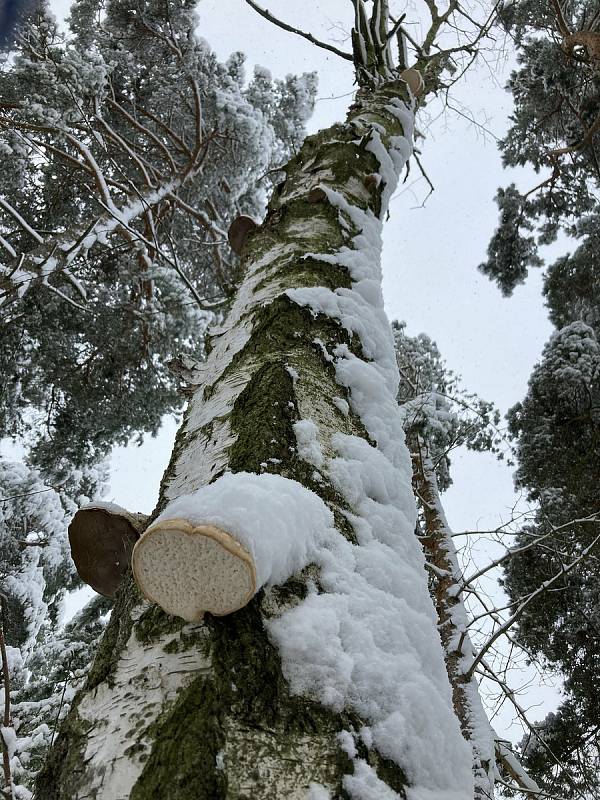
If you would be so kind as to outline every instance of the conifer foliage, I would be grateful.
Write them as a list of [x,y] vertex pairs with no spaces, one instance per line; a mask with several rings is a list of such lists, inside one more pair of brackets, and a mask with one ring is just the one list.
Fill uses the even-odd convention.
[[259,219],[278,170],[304,138],[304,124],[312,112],[317,82],[311,73],[275,81],[261,68],[247,81],[242,53],[221,64],[199,34],[194,2],[76,0],[66,33],[54,20],[48,2],[29,2],[2,65],[0,108],[0,437],[18,437],[25,446],[27,464],[0,460],[0,590],[3,596],[3,633],[9,682],[1,681],[0,695],[10,693],[10,722],[3,739],[15,796],[24,798],[91,659],[111,603],[96,597],[64,628],[61,611],[64,594],[80,585],[69,555],[66,527],[78,507],[102,494],[106,477],[103,459],[113,445],[157,429],[164,414],[181,406],[180,378],[168,364],[203,358],[205,328],[228,305],[237,281],[238,259],[226,240],[231,220],[243,213]]
[[459,377],[447,367],[435,342],[423,333],[413,337],[406,333],[405,324],[394,321],[392,325],[400,378],[398,401],[401,407],[404,420],[404,430],[412,447],[418,438],[425,444],[428,455],[434,464],[438,489],[443,492],[451,485],[450,464],[450,453],[456,448],[463,446],[478,452],[492,452],[500,458],[504,457],[503,435],[499,428],[500,414],[493,404],[462,388]]
[[[0,309],[3,343],[1,355],[0,428],[4,434],[31,434],[34,463],[53,475],[62,460],[79,465],[96,462],[116,442],[123,442],[139,431],[156,431],[163,413],[180,405],[178,383],[166,365],[182,353],[202,359],[205,326],[228,302],[236,281],[236,258],[226,242],[230,220],[242,212],[259,218],[274,172],[302,139],[304,122],[311,113],[316,85],[312,74],[276,82],[262,69],[245,86],[242,54],[235,54],[223,65],[196,34],[195,3],[79,1],[72,7],[69,35],[62,34],[44,2],[38,2],[21,24],[14,57],[5,63],[0,114],[0,167],[3,177],[0,199]],[[38,413],[26,417],[23,412],[32,406]]]
[[[57,629],[63,599],[68,590],[76,585],[76,577],[68,555],[67,526],[69,510],[74,507],[53,488],[44,484],[38,473],[19,463],[2,459],[0,463],[0,591],[2,646],[2,679],[0,694],[4,711],[2,725],[2,751],[4,759],[4,785],[16,780],[17,787],[28,759],[28,747],[20,739],[20,716],[29,717],[29,709],[17,710],[14,704],[20,697],[33,662],[38,657],[40,640]],[[50,684],[43,693],[44,699],[54,694],[56,686]],[[43,659],[38,665],[39,672],[45,672],[46,665]],[[51,721],[47,714],[43,714],[45,727]]]
[[500,144],[504,165],[513,167],[530,164],[543,178],[538,185],[521,194],[513,184],[498,191],[497,200],[500,211],[500,224],[489,246],[487,262],[481,265],[482,271],[497,282],[504,293],[508,294],[525,279],[528,267],[542,264],[536,246],[554,242],[560,230],[573,237],[584,247],[592,231],[598,228],[598,205],[600,130],[600,79],[597,66],[600,52],[600,8],[595,0],[581,0],[561,4],[560,0],[518,0],[502,5],[500,16],[507,33],[516,42],[518,67],[511,75],[508,86],[513,96],[514,106],[510,128]]
[[[600,260],[600,69],[600,5],[594,0],[572,2],[525,0],[504,5],[501,15],[504,26],[517,43],[519,66],[508,83],[515,103],[511,126],[501,146],[506,166],[532,165],[542,176],[542,181],[523,195],[513,185],[497,193],[501,222],[490,243],[488,261],[481,267],[507,295],[526,277],[529,266],[542,264],[537,247],[552,242],[562,230],[576,241],[576,249],[547,266],[543,288],[550,317],[556,328],[530,378],[527,396],[509,412],[509,428],[517,443],[518,468],[515,481],[538,506],[537,519],[517,536],[517,546],[528,544],[535,537],[548,534],[542,545],[528,549],[508,562],[504,584],[514,603],[557,576],[551,592],[542,592],[519,619],[519,641],[566,676],[566,701],[523,744],[526,765],[544,789],[569,797],[580,797],[582,791],[597,791],[600,718],[596,699],[600,688],[597,544],[600,532],[598,477],[600,473]],[[574,569],[560,575],[588,549],[590,554]]]

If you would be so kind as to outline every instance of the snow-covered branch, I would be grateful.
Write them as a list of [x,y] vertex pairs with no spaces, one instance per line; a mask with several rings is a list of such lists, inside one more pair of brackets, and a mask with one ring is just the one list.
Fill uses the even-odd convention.
[[2,726],[0,730],[0,738],[2,747],[4,787],[2,794],[6,797],[14,800],[14,787],[12,778],[11,761],[15,732],[12,726],[10,692],[11,694],[10,673],[4,633],[5,623],[5,596],[0,592],[0,656],[2,672],[3,698]]
[[[61,234],[44,238],[27,223],[5,198],[0,198],[0,207],[6,211],[37,244],[34,248],[20,253],[7,241],[4,246],[13,262],[0,266],[0,307],[9,307],[11,302],[22,295],[34,284],[42,284],[81,311],[83,306],[49,281],[65,275],[85,302],[85,291],[69,269],[80,258],[84,258],[95,244],[109,245],[112,234],[119,234],[132,242],[132,223],[165,201],[174,202],[185,212],[191,212],[215,238],[223,238],[223,231],[212,223],[206,215],[194,210],[178,197],[178,192],[202,170],[214,133],[199,142],[188,160],[177,167],[177,172],[166,177],[157,186],[153,184],[144,165],[122,138],[113,135],[109,125],[103,125],[115,142],[142,167],[145,181],[151,187],[142,191],[133,183],[127,186],[106,176],[88,146],[77,137],[67,133],[66,140],[84,157],[81,162],[50,144],[49,148],[93,176],[100,197],[90,196],[105,212]],[[114,185],[122,194],[126,192],[125,202],[117,206],[108,188]],[[188,280],[184,281],[198,302],[197,293]],[[141,234],[136,230],[133,240],[140,240]],[[176,272],[183,278],[181,270],[177,267]],[[46,142],[40,141],[39,145],[44,147]],[[159,246],[157,252],[163,253]]]
[[304,38],[312,44],[329,51],[346,60],[353,61],[353,55],[340,50],[334,46],[316,39],[311,33],[305,32],[286,23],[276,17],[266,9],[264,9],[252,0],[245,0],[255,11],[269,22],[286,31]]

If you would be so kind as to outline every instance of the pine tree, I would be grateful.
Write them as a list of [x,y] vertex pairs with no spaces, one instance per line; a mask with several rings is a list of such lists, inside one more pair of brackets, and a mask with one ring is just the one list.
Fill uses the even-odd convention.
[[[417,67],[404,72],[392,61],[391,44],[403,21],[390,22],[386,2],[376,0],[370,16],[362,0],[356,0],[352,53],[341,53],[355,64],[359,89],[345,121],[306,139],[274,190],[263,225],[248,231],[241,245],[241,284],[223,327],[213,331],[207,360],[188,375],[195,386],[150,525],[134,549],[135,582],[127,578],[120,591],[96,659],[65,720],[37,783],[37,798],[120,797],[218,798],[231,797],[472,798],[472,751],[464,741],[455,713],[415,528],[410,462],[397,403],[398,374],[391,331],[383,312],[379,268],[380,234],[389,199],[411,150],[415,92],[434,89],[453,54],[434,49],[435,37],[456,8],[434,18],[431,29],[417,50]],[[161,601],[147,603],[139,591]]]
[[78,687],[83,683],[99,640],[106,627],[108,614],[112,606],[112,600],[98,594],[84,606],[62,630],[49,619],[39,632],[35,646],[24,664],[28,677],[24,681],[18,674],[11,696],[11,713],[16,736],[12,767],[12,778],[23,794],[32,789],[37,772],[41,769],[48,750],[55,738],[60,724],[67,714]]
[[473,451],[490,452],[503,457],[502,434],[499,430],[500,414],[494,405],[463,389],[459,377],[448,368],[443,360],[436,344],[424,332],[412,338],[406,333],[405,324],[394,321],[392,325],[400,378],[398,398],[404,420],[403,425],[407,438],[414,443],[418,439],[427,443],[428,455],[435,467],[436,480],[439,491],[444,492],[452,484],[450,453],[455,449],[464,446]]
[[[60,492],[41,485],[39,474],[20,464],[7,465],[4,474],[23,481],[23,492],[9,485],[6,496],[39,494],[49,514],[54,498],[60,498],[61,520],[57,530],[41,527],[42,546],[19,539],[14,525],[27,527],[31,514],[19,506],[6,506],[2,522],[3,560],[2,591],[6,592],[5,637],[11,655],[10,674],[14,730],[13,780],[29,785],[65,713],[103,625],[98,615],[106,609],[106,600],[97,601],[63,632],[58,629],[58,613],[64,592],[79,585],[66,544],[66,524],[80,505],[101,494],[103,477],[97,463],[113,444],[145,431],[155,432],[165,411],[181,405],[179,381],[166,367],[174,357],[204,357],[203,333],[231,292],[238,260],[225,241],[228,222],[241,212],[261,215],[273,165],[279,165],[298,145],[317,90],[314,75],[290,76],[284,81],[273,81],[260,69],[245,89],[243,55],[236,54],[224,65],[194,35],[193,4],[105,4],[81,1],[72,8],[70,33],[65,40],[44,2],[33,3],[18,30],[15,59],[6,63],[2,79],[0,145],[3,174],[0,247],[6,260],[0,267],[2,343],[0,350],[0,432],[24,439],[29,459]],[[209,159],[198,141],[198,171],[186,174],[197,133],[212,146]],[[40,577],[44,559],[62,543],[54,574]],[[197,87],[202,115],[192,99]],[[161,197],[161,185],[170,188],[170,197]],[[219,302],[200,302],[203,294]],[[115,207],[105,202],[110,191]]]
[[271,178],[270,169],[285,160],[298,143],[313,104],[316,87],[312,74],[274,82],[261,72],[244,88],[243,56],[236,54],[224,65],[195,34],[194,3],[114,3],[83,2],[72,7],[72,34],[64,39],[44,2],[37,2],[20,26],[15,57],[5,66],[0,121],[0,164],[4,177],[0,202],[2,329],[0,423],[2,434],[28,437],[32,461],[54,482],[60,482],[64,464],[79,467],[97,462],[116,443],[124,443],[139,432],[156,432],[164,413],[180,407],[179,381],[167,365],[182,355],[203,358],[206,324],[228,303],[236,280],[237,258],[226,242],[228,223],[241,213],[260,217]]
[[66,530],[69,515],[73,513],[73,505],[54,488],[44,484],[37,472],[19,463],[1,459],[0,464],[0,584],[2,655],[2,674],[1,691],[3,704],[2,742],[5,784],[8,774],[19,786],[20,782],[18,749],[19,721],[15,715],[15,703],[27,681],[27,675],[38,654],[38,646],[46,631],[56,629],[64,595],[78,584],[69,553]]
[[[600,470],[600,405],[599,294],[600,212],[598,158],[600,154],[600,80],[598,70],[600,39],[600,9],[597,2],[543,3],[527,0],[506,5],[501,14],[504,26],[517,43],[519,66],[509,81],[515,104],[511,127],[501,145],[505,163],[510,166],[529,164],[545,176],[539,185],[522,194],[512,185],[498,193],[501,222],[490,244],[488,261],[481,267],[508,294],[525,279],[528,267],[542,264],[537,246],[553,242],[561,230],[576,240],[577,249],[546,267],[544,293],[550,317],[556,328],[533,371],[525,399],[508,412],[510,429],[517,442],[517,483],[539,507],[535,521],[520,532],[515,545],[523,546],[544,535],[544,541],[508,562],[504,584],[511,600],[517,604],[553,577],[553,591],[541,593],[536,603],[529,604],[518,625],[518,640],[534,654],[565,675],[566,700],[523,743],[524,761],[543,789],[569,797],[580,797],[582,791],[598,792],[598,717],[596,701],[600,677],[597,655],[600,632],[597,615],[597,577],[595,543],[600,532],[597,481]],[[590,555],[575,569],[560,574],[591,548]]]
[[[514,99],[514,108],[508,133],[499,144],[505,166],[531,165],[537,172],[543,172],[545,179],[525,193],[518,192],[514,184],[498,191],[497,200],[500,211],[500,224],[490,243],[487,262],[479,268],[497,282],[504,293],[508,294],[526,278],[528,267],[542,265],[537,246],[554,242],[560,230],[583,242],[597,226],[594,221],[598,214],[598,146],[600,130],[599,81],[597,66],[600,39],[598,9],[596,0],[580,0],[567,4],[540,2],[536,0],[520,0],[503,5],[500,21],[516,43],[519,68],[512,73],[508,85]],[[528,231],[536,231],[537,237],[527,235]]]
[[[511,599],[521,598],[562,571],[588,548],[593,550],[576,570],[563,577],[553,591],[545,594],[529,609],[519,624],[519,638],[533,653],[540,654],[565,675],[566,701],[541,726],[543,744],[535,738],[524,742],[526,761],[542,785],[575,798],[584,787],[598,786],[598,773],[588,768],[598,760],[598,717],[596,699],[600,677],[597,657],[600,632],[596,610],[598,606],[596,545],[600,543],[597,484],[600,467],[600,349],[594,329],[579,320],[560,328],[549,341],[531,377],[526,398],[509,412],[510,431],[518,438],[517,453],[519,465],[515,478],[540,507],[534,524],[526,527],[517,538],[517,545],[527,543],[533,536],[548,535],[544,543],[508,563],[504,583]],[[564,765],[557,773],[556,758]]]

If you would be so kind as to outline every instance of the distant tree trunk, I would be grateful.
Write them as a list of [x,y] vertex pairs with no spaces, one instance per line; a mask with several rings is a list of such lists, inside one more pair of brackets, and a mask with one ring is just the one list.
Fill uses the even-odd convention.
[[423,528],[421,540],[427,560],[433,572],[431,580],[433,601],[436,609],[441,640],[445,653],[446,666],[452,690],[453,706],[464,736],[471,745],[473,752],[473,766],[475,781],[475,800],[482,800],[493,795],[495,756],[494,733],[483,710],[476,679],[467,675],[473,660],[473,646],[469,635],[468,620],[462,593],[458,590],[463,578],[451,532],[441,503],[434,466],[425,444],[415,435],[410,442],[413,460],[413,483],[423,514]]

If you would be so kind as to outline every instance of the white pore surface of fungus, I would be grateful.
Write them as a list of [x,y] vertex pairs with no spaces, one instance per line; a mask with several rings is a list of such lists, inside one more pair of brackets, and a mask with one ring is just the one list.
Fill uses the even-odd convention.
[[256,591],[255,563],[247,550],[225,531],[212,525],[193,526],[185,519],[171,519],[152,526],[137,543],[132,558],[132,567],[137,584],[147,598],[157,603],[167,612],[181,617],[189,622],[200,621],[206,611],[219,615],[229,614],[247,604]]

